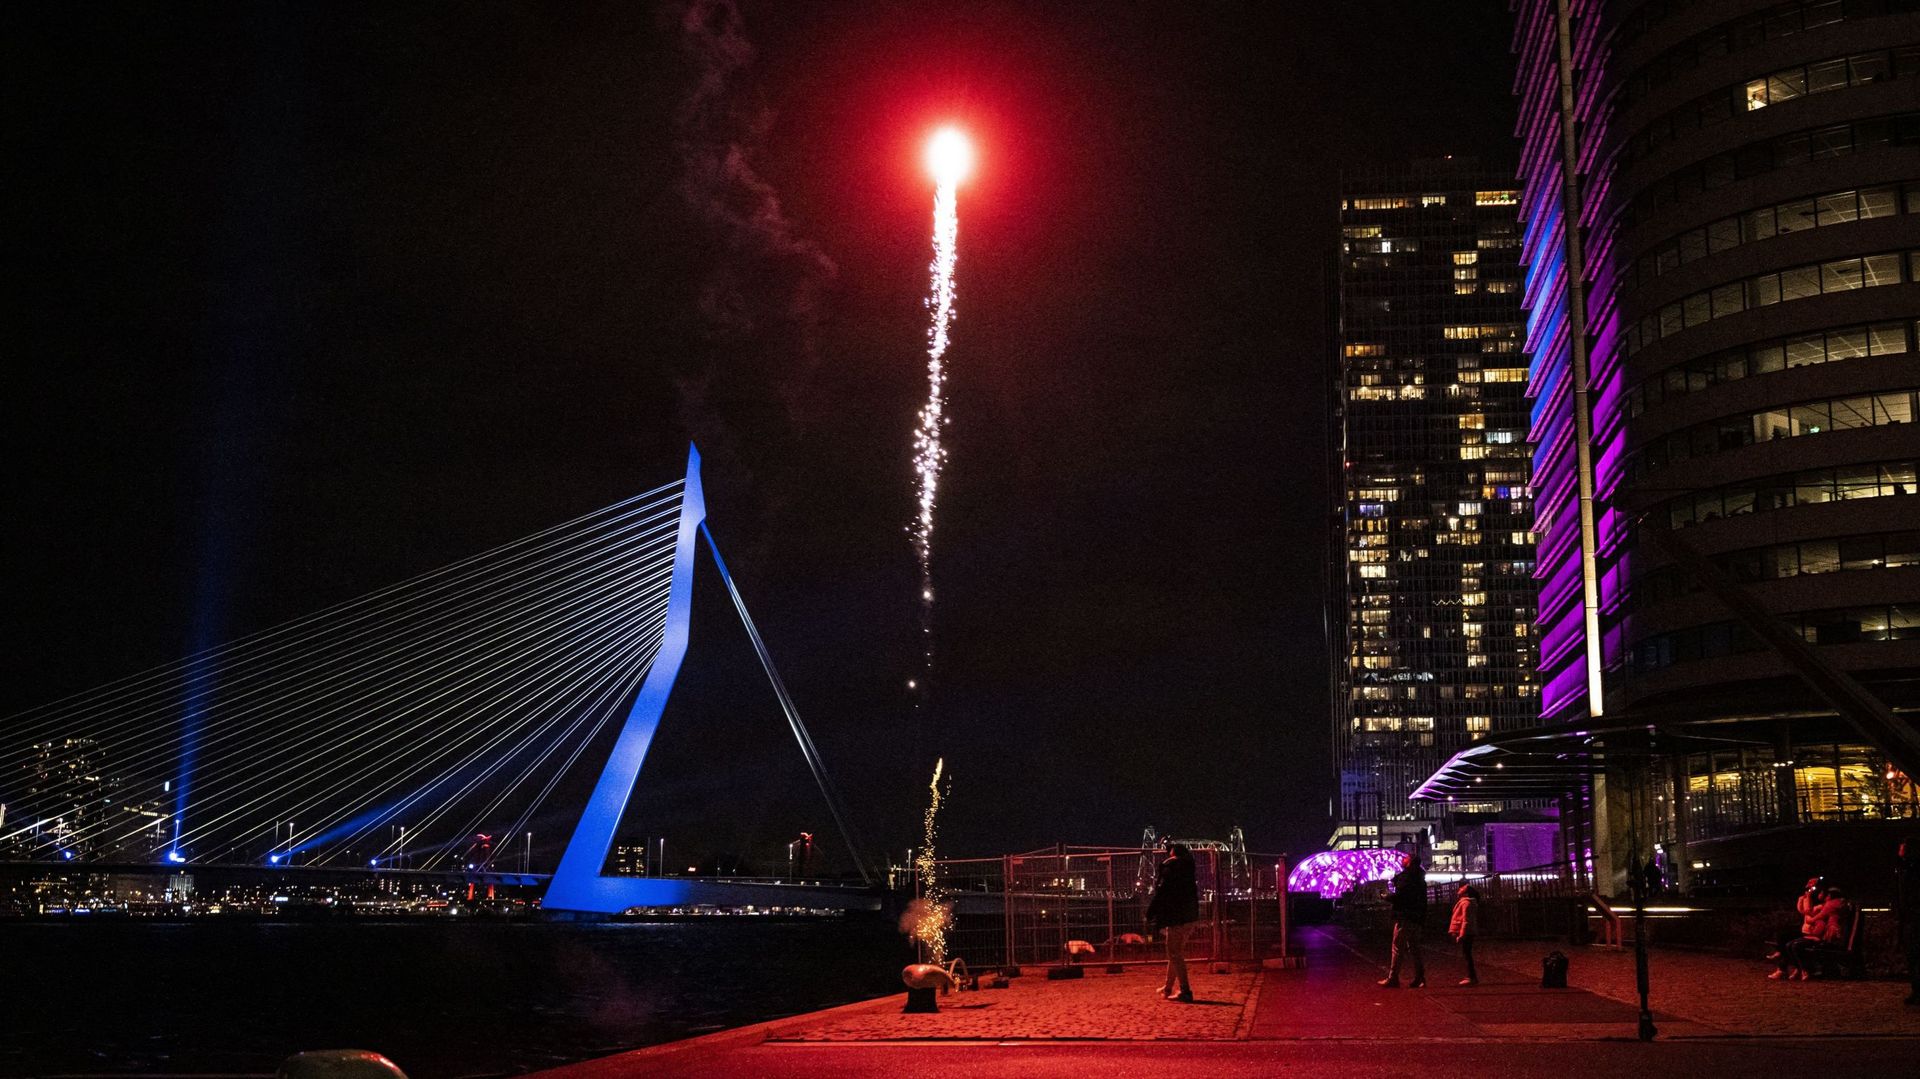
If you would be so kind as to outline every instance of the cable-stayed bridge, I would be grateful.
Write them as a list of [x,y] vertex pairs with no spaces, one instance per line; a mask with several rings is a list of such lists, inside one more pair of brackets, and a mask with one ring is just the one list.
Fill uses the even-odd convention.
[[[5,720],[0,757],[0,860],[111,865],[250,865],[424,873],[511,874],[526,867],[512,843],[565,785],[597,762],[584,758],[603,732],[617,732],[545,894],[547,909],[595,913],[702,903],[870,907],[878,902],[832,781],[706,524],[697,449],[683,477],[643,494],[365,596]],[[704,543],[863,884],[844,888],[687,877],[608,876],[603,869],[687,651],[696,555]]]

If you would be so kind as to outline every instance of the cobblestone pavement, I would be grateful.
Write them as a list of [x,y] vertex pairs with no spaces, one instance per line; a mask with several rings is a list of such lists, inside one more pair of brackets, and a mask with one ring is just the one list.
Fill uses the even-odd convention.
[[956,993],[941,998],[938,1014],[903,1014],[904,995],[873,1009],[843,1009],[812,1024],[783,1027],[773,1040],[813,1042],[921,1040],[929,1039],[982,1040],[1124,1039],[1222,1040],[1240,1037],[1257,976],[1251,973],[1221,974],[1192,973],[1195,1003],[1181,1004],[1162,1000],[1157,993],[1165,971],[1157,968],[1129,967],[1125,974],[1109,974],[1095,966],[1081,979],[1049,982],[1037,974],[1012,979],[1009,989]]
[[627,1079],[631,1076],[821,1076],[849,1079],[867,1075],[1092,1076],[1174,1070],[1218,1076],[1423,1077],[1441,1068],[1503,1079],[1580,1075],[1646,1079],[1739,1071],[1748,1074],[1818,1073],[1827,1078],[1907,1074],[1920,1030],[1920,1010],[1903,1006],[1904,985],[1890,981],[1782,983],[1765,980],[1766,965],[1697,953],[1656,951],[1651,974],[1659,1042],[1637,1043],[1632,953],[1558,946],[1572,957],[1568,990],[1539,989],[1539,958],[1557,946],[1549,942],[1483,941],[1479,986],[1456,986],[1464,970],[1453,947],[1429,948],[1427,989],[1379,987],[1381,949],[1340,930],[1310,926],[1300,934],[1309,954],[1307,969],[1193,977],[1198,1003],[1182,1005],[1159,1000],[1157,968],[1112,976],[1092,967],[1083,979],[1049,982],[1036,974],[1014,980],[1011,988],[948,995],[935,1015],[902,1014],[904,994],[578,1064],[546,1074],[552,1079]]
[[[1886,980],[1785,982],[1767,979],[1772,964],[1688,951],[1655,949],[1649,957],[1650,1003],[1655,1010],[1735,1035],[1873,1035],[1920,1036],[1920,1007],[1904,1006],[1907,983]],[[1496,966],[1538,980],[1541,957],[1557,947],[1570,957],[1569,984],[1637,1007],[1633,951],[1559,945],[1550,942],[1485,941],[1476,948],[1480,964]]]

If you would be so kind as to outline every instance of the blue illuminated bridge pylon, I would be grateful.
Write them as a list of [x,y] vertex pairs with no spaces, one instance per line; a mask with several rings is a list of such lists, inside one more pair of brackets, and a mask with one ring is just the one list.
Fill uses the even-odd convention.
[[591,749],[613,743],[548,887],[545,905],[559,912],[614,913],[631,907],[707,903],[807,906],[799,888],[744,882],[602,876],[608,854],[688,651],[697,549],[704,543],[865,887],[873,882],[833,783],[707,526],[699,453],[690,447],[684,478],[389,587],[0,721],[0,863],[183,867],[251,866],[274,870],[496,873],[531,862],[529,826],[558,789],[592,768]]
[[632,704],[612,750],[551,881],[542,906],[549,909],[613,914],[633,907],[679,905],[700,900],[701,882],[686,878],[607,876],[602,873],[624,810],[632,792],[686,654],[689,641],[694,564],[699,540],[704,539],[792,730],[864,882],[872,883],[822,760],[781,679],[706,524],[698,448],[690,451],[680,510],[662,644]]

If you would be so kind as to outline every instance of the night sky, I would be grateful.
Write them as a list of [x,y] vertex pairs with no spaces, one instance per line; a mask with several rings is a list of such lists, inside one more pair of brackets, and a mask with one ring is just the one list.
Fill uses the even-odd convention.
[[[748,3],[688,19],[681,4],[528,2],[398,9],[385,3],[52,6],[4,15],[15,220],[3,390],[11,554],[0,712],[10,713],[385,585],[670,480],[700,442],[713,530],[867,839],[898,848],[914,841],[931,758],[944,753],[956,779],[943,832],[956,854],[1138,840],[1141,828],[1219,837],[1240,823],[1255,850],[1310,850],[1325,840],[1330,777],[1325,633],[1327,297],[1340,169],[1450,153],[1511,160],[1509,27],[1501,0],[1308,5],[1265,3]],[[799,829],[828,830],[800,759],[708,575],[686,674],[633,807],[643,830],[766,855]],[[963,190],[946,473],[936,543],[938,662],[928,716],[910,714],[917,622],[909,437],[922,395],[931,194],[919,146],[945,120],[971,131],[981,160]]]

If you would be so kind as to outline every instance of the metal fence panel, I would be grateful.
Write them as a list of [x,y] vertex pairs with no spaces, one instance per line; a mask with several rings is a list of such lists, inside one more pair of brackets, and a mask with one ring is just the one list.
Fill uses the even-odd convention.
[[[1137,849],[1061,847],[992,859],[942,860],[938,876],[954,910],[947,936],[949,957],[962,958],[970,968],[1079,962],[1118,963],[1157,961],[1164,953],[1145,922],[1160,854]],[[1285,862],[1279,857],[1234,854],[1224,850],[1194,850],[1203,921],[1189,937],[1189,960],[1251,962],[1285,954]],[[1069,942],[1085,942],[1092,950],[1069,951]]]

